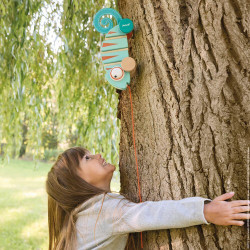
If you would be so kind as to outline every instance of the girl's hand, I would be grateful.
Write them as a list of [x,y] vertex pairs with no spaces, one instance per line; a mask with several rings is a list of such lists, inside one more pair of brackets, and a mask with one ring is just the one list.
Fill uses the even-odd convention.
[[209,203],[205,204],[204,207],[204,215],[206,220],[211,223],[218,225],[228,226],[230,225],[243,226],[244,224],[243,220],[250,219],[250,214],[244,213],[242,212],[250,211],[250,200],[240,200],[230,201],[228,202],[223,200],[231,199],[230,198],[235,194],[233,193],[226,193],[222,195],[217,197]]

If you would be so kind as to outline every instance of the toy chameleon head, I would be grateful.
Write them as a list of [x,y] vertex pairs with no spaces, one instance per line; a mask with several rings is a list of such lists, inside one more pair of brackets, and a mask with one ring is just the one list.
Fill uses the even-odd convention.
[[[96,13],[93,20],[93,24],[95,28],[98,32],[106,34],[105,39],[102,43],[101,50],[101,55],[104,66],[106,73],[105,77],[111,85],[118,89],[125,90],[130,83],[130,72],[134,72],[136,65],[135,60],[129,56],[128,51],[128,40],[132,35],[133,26],[133,22],[129,19],[122,19],[121,15],[115,10],[110,8],[103,8]],[[116,20],[118,24],[113,28],[113,21],[109,18],[103,18],[100,22],[100,20],[103,15],[112,15]],[[99,24],[106,26],[108,27],[103,27]]]

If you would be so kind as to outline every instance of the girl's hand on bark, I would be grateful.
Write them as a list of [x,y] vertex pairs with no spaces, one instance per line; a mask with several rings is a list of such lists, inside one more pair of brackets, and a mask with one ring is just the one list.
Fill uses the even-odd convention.
[[222,195],[217,197],[209,203],[205,204],[204,207],[204,215],[206,220],[211,223],[218,225],[228,226],[230,225],[243,226],[244,224],[243,220],[250,219],[250,214],[244,213],[245,212],[250,211],[250,200],[246,200],[224,201],[231,198],[234,194],[235,193],[226,193]]

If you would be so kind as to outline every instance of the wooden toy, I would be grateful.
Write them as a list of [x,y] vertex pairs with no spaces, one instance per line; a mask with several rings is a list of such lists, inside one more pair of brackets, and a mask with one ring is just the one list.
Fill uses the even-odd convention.
[[[93,24],[97,31],[101,33],[106,34],[105,39],[102,43],[101,50],[101,55],[104,66],[106,73],[105,78],[110,84],[116,88],[121,90],[125,90],[130,83],[130,77],[135,74],[136,67],[136,63],[133,58],[129,57],[128,50],[128,39],[132,38],[133,22],[129,18],[122,19],[121,15],[115,10],[110,8],[103,8],[96,13],[93,20]],[[104,18],[100,20],[103,15],[112,15],[116,20],[118,24],[113,28],[113,21],[109,18]],[[107,26],[107,27],[100,26],[101,24]]]
[[[132,101],[132,97],[130,85],[130,77],[135,73],[136,69],[136,63],[133,58],[129,57],[128,50],[128,39],[132,38],[133,23],[129,18],[122,19],[121,15],[115,10],[110,8],[105,8],[98,11],[94,17],[93,24],[98,32],[102,33],[107,34],[102,44],[101,49],[101,53],[102,59],[106,73],[105,77],[111,85],[120,90],[124,90],[128,87],[130,96],[131,108],[132,127],[133,133],[133,139],[135,155],[135,160],[137,168],[138,189],[139,193],[140,203],[142,200],[140,190],[140,186],[138,164],[136,152],[135,138],[134,125],[133,112]],[[113,21],[109,18],[104,18],[100,20],[103,15],[111,15],[115,18],[118,24],[113,28]],[[142,233],[141,231],[141,248],[143,248]],[[102,25],[107,26],[107,27],[100,26]]]

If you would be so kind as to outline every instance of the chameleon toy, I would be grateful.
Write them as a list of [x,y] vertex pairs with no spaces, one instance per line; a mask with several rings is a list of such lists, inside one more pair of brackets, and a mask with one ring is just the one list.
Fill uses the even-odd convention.
[[[101,50],[101,55],[104,66],[106,73],[105,78],[110,84],[116,88],[121,90],[125,90],[130,83],[130,73],[131,77],[135,72],[136,67],[136,63],[133,58],[129,57],[128,50],[128,39],[132,37],[133,23],[129,18],[122,19],[121,15],[115,10],[111,8],[103,8],[96,13],[93,20],[93,24],[96,30],[101,33],[106,34],[105,39],[102,43]],[[109,18],[104,18],[100,20],[103,15],[111,15],[115,18],[118,25],[113,28],[113,21]]]
[[[106,34],[105,39],[102,43],[101,50],[101,55],[104,66],[106,73],[105,77],[111,85],[120,90],[124,90],[128,87],[130,96],[131,106],[132,125],[133,133],[133,139],[135,154],[135,159],[137,167],[137,174],[138,172],[138,165],[136,153],[134,125],[132,102],[132,97],[130,85],[130,76],[133,76],[136,70],[136,63],[133,58],[129,57],[128,50],[128,39],[132,37],[133,23],[130,19],[122,19],[121,15],[115,10],[111,8],[105,8],[98,11],[94,17],[93,22],[94,26],[98,32]],[[113,21],[109,18],[104,18],[100,20],[103,15],[112,15],[116,20],[118,25],[113,28]],[[138,188],[139,192],[140,202],[142,202],[140,191],[139,175],[137,175],[138,181]],[[141,248],[143,248],[142,233],[141,231]],[[103,25],[101,27],[100,23]]]

